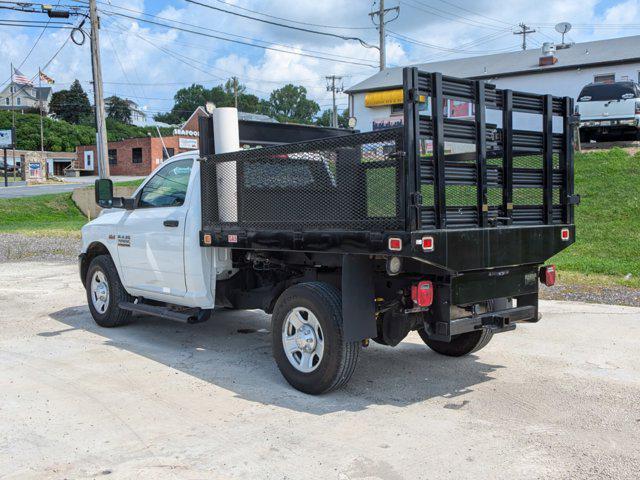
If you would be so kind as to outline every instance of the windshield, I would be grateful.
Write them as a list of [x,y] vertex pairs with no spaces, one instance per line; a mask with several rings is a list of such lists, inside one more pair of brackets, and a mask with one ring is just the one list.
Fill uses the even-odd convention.
[[601,101],[620,100],[633,98],[637,97],[637,88],[634,83],[627,82],[620,83],[604,84],[599,84],[589,85],[583,88],[578,98],[578,102]]

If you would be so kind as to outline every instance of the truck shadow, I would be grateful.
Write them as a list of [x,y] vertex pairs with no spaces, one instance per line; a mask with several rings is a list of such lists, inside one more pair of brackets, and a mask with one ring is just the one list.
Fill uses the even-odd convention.
[[461,358],[446,358],[434,353],[423,344],[404,342],[394,348],[380,346],[372,343],[370,347],[362,350],[357,368],[349,384],[341,390],[317,397],[302,394],[289,386],[279,372],[271,355],[270,316],[260,311],[218,311],[207,324],[188,325],[152,317],[138,316],[129,326],[112,329],[102,328],[95,324],[86,306],[68,307],[49,315],[66,326],[59,330],[38,333],[54,342],[56,336],[75,330],[84,330],[103,337],[106,345],[132,352],[233,392],[239,397],[251,401],[318,415],[341,411],[361,411],[372,405],[389,405],[401,407],[439,397],[455,399],[455,403],[446,404],[444,408],[454,408],[456,403],[464,403],[464,397],[475,386],[492,379],[491,373],[504,366],[482,363],[475,354]]

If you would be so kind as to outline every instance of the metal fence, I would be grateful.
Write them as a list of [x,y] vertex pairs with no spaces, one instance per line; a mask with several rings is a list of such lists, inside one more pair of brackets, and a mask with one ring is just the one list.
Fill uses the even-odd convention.
[[351,231],[376,231],[401,230],[405,228],[403,133],[401,128],[383,131],[247,150],[204,157],[201,165],[203,230],[212,231],[218,229],[319,231],[328,230]]

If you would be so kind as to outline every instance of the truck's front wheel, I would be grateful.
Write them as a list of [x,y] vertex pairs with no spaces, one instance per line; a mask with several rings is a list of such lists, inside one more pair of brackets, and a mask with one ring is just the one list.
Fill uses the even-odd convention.
[[285,378],[294,388],[309,394],[321,394],[337,388],[347,383],[354,371],[360,348],[360,342],[345,342],[343,335],[343,326],[341,294],[339,290],[327,284],[316,282],[293,285],[281,295],[276,304],[272,318],[272,332],[273,354],[279,369]]
[[110,256],[101,254],[93,259],[88,269],[85,283],[89,308],[93,318],[98,325],[104,327],[115,327],[127,324],[131,319],[131,312],[124,310],[119,307],[120,302],[129,302],[134,299],[127,293],[122,284],[115,266]]

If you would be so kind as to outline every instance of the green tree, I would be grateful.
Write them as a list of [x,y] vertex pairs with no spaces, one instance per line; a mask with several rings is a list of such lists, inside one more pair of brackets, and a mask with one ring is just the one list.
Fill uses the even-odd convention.
[[[189,87],[178,90],[174,96],[174,105],[170,112],[158,114],[154,116],[154,120],[172,124],[178,124],[186,121],[193,112],[200,106],[205,106],[207,102],[212,102],[218,107],[228,107],[235,106],[234,89],[234,83],[233,78],[226,81],[225,84],[218,85],[208,89],[202,85],[194,84]],[[246,93],[247,89],[245,85],[238,83],[238,107],[239,111],[250,113],[268,113],[268,104],[263,100],[252,94]]]
[[122,123],[127,124],[131,124],[131,118],[132,114],[130,105],[128,101],[117,96],[112,96],[105,99],[107,117],[115,120]]
[[301,86],[296,86],[288,84],[283,87],[275,90],[271,93],[268,104],[268,113],[279,121],[284,122],[290,122],[310,124],[320,108],[316,102],[307,98],[307,91],[305,87]]
[[[332,126],[332,109],[325,109],[320,116],[318,116],[315,123],[319,126],[324,126],[328,127]],[[341,128],[348,128],[349,112],[347,108],[343,112],[338,114],[338,126]]]
[[50,111],[56,114],[57,118],[74,124],[79,124],[83,119],[92,114],[92,108],[87,95],[84,91],[79,81],[76,79],[72,84],[68,90],[63,90],[53,93],[50,105]]

